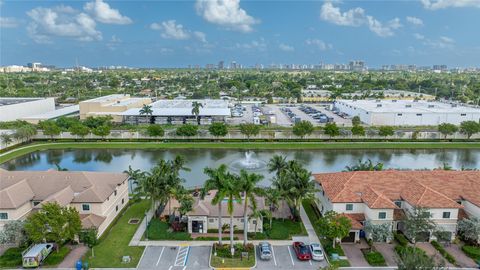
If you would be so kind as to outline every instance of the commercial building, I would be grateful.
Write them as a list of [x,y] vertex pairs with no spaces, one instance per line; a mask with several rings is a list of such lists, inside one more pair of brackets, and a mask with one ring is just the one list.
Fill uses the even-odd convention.
[[79,105],[70,105],[72,106],[67,106],[43,113],[29,116],[27,116],[20,119],[23,120],[33,124],[37,124],[41,121],[44,121],[58,118],[62,116],[67,116],[78,115],[79,109]]
[[55,110],[55,103],[54,98],[8,98],[0,97],[0,122],[5,121],[13,121],[17,120],[34,115],[46,113]]
[[130,97],[130,95],[114,94],[83,101],[79,103],[80,115],[81,120],[85,119],[90,116],[94,117],[103,116],[112,116],[114,122],[122,122],[123,118],[122,113],[130,109],[135,108],[140,109],[143,105],[152,103],[150,98],[144,98]]
[[[480,171],[400,171],[390,170],[388,171],[368,171],[329,173],[314,174],[319,191],[316,195],[319,200],[319,208],[321,212],[334,211],[342,214],[351,220],[352,226],[349,236],[345,237],[342,241],[349,242],[357,242],[362,237],[370,237],[363,229],[366,221],[375,224],[390,224],[392,231],[400,231],[404,230],[403,223],[407,213],[416,207],[422,207],[429,211],[431,218],[439,230],[448,232],[452,241],[457,233],[457,221],[470,216],[480,218]],[[433,232],[422,232],[417,241],[429,241],[435,239]]]
[[78,210],[84,229],[95,227],[99,230],[97,235],[101,235],[118,214],[128,203],[128,175],[121,173],[83,172],[56,171],[52,170],[46,171],[8,171],[0,168],[0,215],[0,229],[2,229],[5,223],[14,220],[24,220],[33,211],[41,209],[42,205],[49,202],[55,202],[63,206],[73,207]]
[[159,124],[180,124],[189,123],[196,124],[197,120],[196,115],[192,113],[193,105],[196,102],[201,104],[198,116],[200,124],[207,125],[213,122],[224,122],[227,117],[231,116],[231,112],[228,101],[219,99],[206,99],[202,100],[186,99],[174,99],[172,100],[159,100],[151,104],[150,103],[152,111],[151,115],[141,115],[140,112],[141,108],[132,108],[122,113],[124,122],[132,124],[146,123],[147,122]]
[[449,123],[457,125],[464,121],[480,121],[480,108],[470,107],[454,104],[427,101],[409,100],[339,100],[334,103],[334,108],[352,117],[359,116],[361,121],[366,124],[378,126],[382,125],[395,126],[433,126],[445,123]]

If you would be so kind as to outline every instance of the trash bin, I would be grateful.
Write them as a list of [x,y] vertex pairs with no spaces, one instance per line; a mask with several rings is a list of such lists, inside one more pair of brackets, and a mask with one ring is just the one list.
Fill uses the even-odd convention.
[[76,263],[76,267],[74,267],[78,270],[82,270],[82,261],[81,260],[77,260]]
[[89,268],[88,262],[84,262],[83,265],[83,270],[88,270]]

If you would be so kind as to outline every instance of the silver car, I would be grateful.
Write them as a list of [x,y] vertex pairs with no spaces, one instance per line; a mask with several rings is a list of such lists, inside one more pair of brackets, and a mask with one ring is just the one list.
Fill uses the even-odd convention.
[[316,261],[321,261],[325,259],[324,256],[323,252],[321,248],[320,244],[314,243],[310,245],[310,250],[312,255],[312,259]]
[[272,249],[271,245],[267,242],[260,242],[258,246],[260,257],[261,260],[270,260],[272,256]]

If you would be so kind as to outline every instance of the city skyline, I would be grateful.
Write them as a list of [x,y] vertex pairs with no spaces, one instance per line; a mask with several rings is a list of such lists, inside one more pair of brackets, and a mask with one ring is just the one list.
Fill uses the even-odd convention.
[[435,0],[380,2],[348,1],[323,1],[293,2],[287,1],[212,1],[152,2],[110,1],[94,0],[90,1],[54,1],[50,2],[30,1],[1,1],[1,44],[0,65],[16,65],[34,61],[64,67],[75,66],[77,61],[80,65],[93,67],[110,66],[151,67],[183,67],[198,65],[216,64],[223,59],[228,66],[233,60],[248,68],[260,63],[266,67],[272,64],[302,64],[313,65],[323,63],[340,64],[356,59],[364,60],[369,67],[380,68],[384,65],[401,64],[407,65],[428,66],[445,64],[451,67],[476,67],[480,61],[480,38],[474,34],[479,23],[480,1],[464,0],[459,1]]

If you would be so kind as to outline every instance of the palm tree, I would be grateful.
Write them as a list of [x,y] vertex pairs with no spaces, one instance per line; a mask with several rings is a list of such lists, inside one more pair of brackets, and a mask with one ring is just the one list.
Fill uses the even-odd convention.
[[201,198],[203,199],[208,192],[212,190],[216,190],[216,193],[211,203],[213,205],[218,205],[218,230],[219,244],[222,245],[222,202],[226,195],[226,186],[228,182],[232,176],[230,174],[227,170],[227,166],[225,164],[221,164],[217,169],[208,168],[208,167],[204,169],[204,173],[209,177],[204,183],[203,187],[201,191]]
[[203,105],[199,102],[195,101],[193,102],[192,103],[192,112],[191,110],[192,115],[195,115],[197,123],[198,125],[199,121],[200,108],[203,108]]
[[[262,218],[267,218],[269,221],[269,226],[270,224],[269,228],[271,229],[272,228],[272,224],[273,214],[272,212],[267,210],[268,209],[264,209],[259,211]],[[257,221],[257,223],[256,226],[258,223]]]
[[12,136],[6,133],[2,133],[0,136],[0,139],[5,146],[6,148],[12,141]]
[[142,115],[146,115],[147,124],[148,123],[150,123],[150,121],[148,121],[150,115],[151,117],[153,113],[152,106],[150,105],[144,104],[142,108],[140,109],[139,114]]
[[[269,211],[267,211],[271,214],[277,210],[279,206],[279,203],[282,197],[281,191],[275,188],[269,188],[264,191],[264,195],[266,200],[269,204]],[[271,226],[271,218],[270,220],[270,228]]]
[[274,155],[270,160],[267,165],[270,173],[275,172],[276,172],[277,177],[278,177],[281,171],[287,167],[286,157],[284,156],[278,155]]
[[258,219],[263,217],[262,212],[264,210],[260,210],[255,206],[257,205],[250,205],[249,207],[251,211],[249,218],[254,219],[255,219],[255,231],[254,229],[255,234],[257,233]]
[[242,200],[241,201],[240,189],[238,185],[238,183],[240,180],[238,175],[233,175],[233,176],[229,178],[226,182],[225,188],[225,192],[227,199],[227,212],[229,213],[230,219],[230,228],[229,226],[230,234],[230,246],[232,258],[234,255],[234,234],[233,215],[235,204],[234,206],[235,203],[240,204],[241,204]]
[[248,223],[249,225],[247,213],[249,202],[251,200],[252,207],[256,210],[256,202],[255,195],[259,195],[263,194],[263,189],[256,185],[263,179],[263,176],[258,174],[253,173],[249,173],[245,170],[242,169],[240,172],[240,179],[239,177],[240,183],[239,188],[242,193],[243,191],[244,199],[244,215],[243,219],[244,223],[244,246],[246,246],[248,239]]

